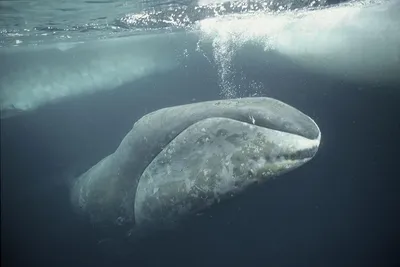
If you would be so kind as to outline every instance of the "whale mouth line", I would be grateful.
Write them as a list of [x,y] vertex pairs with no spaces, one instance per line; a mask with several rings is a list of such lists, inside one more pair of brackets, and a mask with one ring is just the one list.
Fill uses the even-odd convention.
[[[268,121],[264,120],[258,120],[254,123],[247,121],[243,119],[232,118],[228,116],[215,116],[201,119],[191,124],[178,133],[167,143],[163,147],[156,155],[154,158],[156,157],[167,147],[181,134],[194,125],[198,123],[206,120],[217,119],[226,119],[231,120],[249,125],[249,126],[258,127],[287,134],[291,136],[300,137],[312,142],[307,148],[297,149],[293,152],[280,153],[279,156],[271,156],[265,155],[264,158],[267,162],[274,163],[281,163],[293,161],[308,161],[312,159],[316,154],[319,148],[319,146],[321,135],[319,128],[316,123],[312,120],[315,126],[318,130],[318,134],[317,138],[310,138],[300,134],[289,131],[279,127],[273,127],[273,124],[267,126]],[[151,164],[151,161],[143,171]]]
[[[284,133],[300,137],[305,138],[311,141],[314,141],[319,142],[321,137],[321,134],[319,128],[315,122],[310,118],[308,117],[311,120],[318,131],[319,135],[315,138],[311,138],[301,134],[291,131],[270,123],[269,121],[261,119],[256,120],[252,122],[248,120],[252,118],[239,118],[234,118],[227,116],[217,116],[213,117],[210,117],[201,119],[189,125],[181,131],[177,133],[176,134],[171,140],[171,141],[189,128],[198,123],[205,120],[216,119],[226,119],[244,123],[250,126],[253,126],[267,129]],[[169,141],[169,143],[164,146],[166,146],[170,143]],[[315,146],[318,147],[317,143]]]
[[[315,138],[311,138],[307,136],[294,131],[291,131],[282,127],[280,127],[274,124],[269,124],[268,120],[259,119],[254,121],[254,123],[250,121],[244,120],[233,119],[228,117],[212,117],[214,118],[218,118],[231,119],[240,122],[245,123],[249,125],[263,128],[275,131],[284,133],[303,138],[306,138],[307,140],[319,142],[321,137],[321,134],[319,128],[315,122],[310,118],[308,117],[309,120],[313,122],[314,125],[318,131],[318,136]],[[314,145],[317,146],[319,145]]]
[[291,153],[284,153],[279,155],[279,157],[275,157],[267,156],[266,155],[265,160],[270,162],[287,161],[296,161],[307,160],[312,159],[315,155],[318,149],[318,145],[313,145],[315,146],[308,148],[295,151],[297,152]]
[[[277,127],[269,127],[264,124],[269,122],[264,120],[256,120],[255,123],[250,122],[243,119],[232,118],[228,116],[215,116],[201,119],[191,124],[175,135],[170,141],[164,145],[154,158],[158,156],[162,151],[172,143],[174,139],[184,132],[189,128],[198,123],[205,120],[218,119],[225,119],[232,120],[238,122],[244,123],[250,126],[258,127],[270,130],[284,133],[298,137],[304,138],[315,143],[306,148],[297,150],[292,153],[289,152],[281,154],[277,157],[265,156],[264,159],[269,162],[288,161],[296,161],[309,160],[313,158],[318,151],[321,135],[319,128],[316,123],[312,120],[315,126],[318,130],[318,134],[317,138],[310,138],[300,134],[285,130],[285,129]],[[150,162],[143,171],[151,164]]]

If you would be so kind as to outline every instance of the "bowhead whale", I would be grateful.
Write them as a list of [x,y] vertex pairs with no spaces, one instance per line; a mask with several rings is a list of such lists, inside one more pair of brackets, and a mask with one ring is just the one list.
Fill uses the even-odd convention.
[[75,180],[71,187],[71,201],[74,208],[89,219],[94,225],[105,225],[109,227],[123,227],[146,232],[173,226],[182,219],[211,207],[214,203],[232,197],[246,190],[250,185],[260,183],[301,166],[313,158],[319,147],[321,133],[316,123],[309,117],[293,107],[272,98],[258,97],[202,102],[165,108],[146,115],[136,122],[114,153],[106,157]]

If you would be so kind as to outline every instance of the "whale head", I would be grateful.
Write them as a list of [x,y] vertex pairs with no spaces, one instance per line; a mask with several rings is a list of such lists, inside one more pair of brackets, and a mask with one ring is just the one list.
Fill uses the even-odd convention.
[[[272,178],[299,167],[312,159],[317,152],[321,136],[319,128],[313,120],[295,108],[271,98],[243,98],[245,99],[208,102],[203,104],[205,112],[212,115],[197,120],[186,128],[182,129],[176,137],[170,141],[145,169],[141,176],[137,187],[134,207],[136,226],[146,228],[150,227],[161,228],[175,226],[181,219],[204,210],[221,201],[243,192],[252,185],[262,183]],[[193,106],[189,113],[196,118],[197,108]]]

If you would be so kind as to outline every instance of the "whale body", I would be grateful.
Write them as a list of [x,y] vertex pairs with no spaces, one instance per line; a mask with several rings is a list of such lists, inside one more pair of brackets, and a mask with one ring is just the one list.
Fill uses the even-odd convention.
[[262,182],[299,167],[314,157],[318,149],[321,136],[318,126],[312,119],[293,107],[272,98],[248,98],[202,102],[161,109],[146,115],[136,122],[114,153],[106,157],[75,180],[71,188],[71,201],[74,208],[89,219],[95,225],[128,229],[150,232],[175,226],[184,218],[204,210],[220,201],[234,196],[242,192],[251,185]]

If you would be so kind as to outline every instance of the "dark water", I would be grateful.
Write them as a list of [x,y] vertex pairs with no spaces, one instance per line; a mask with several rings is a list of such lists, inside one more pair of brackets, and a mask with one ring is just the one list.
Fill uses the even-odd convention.
[[74,215],[70,209],[67,192],[62,182],[66,176],[82,172],[113,151],[136,120],[146,113],[159,108],[179,104],[220,98],[218,84],[215,70],[205,68],[203,63],[186,69],[147,78],[135,84],[142,90],[132,90],[128,84],[116,90],[71,100],[42,108],[35,113],[3,120],[1,126],[2,230],[2,266],[11,266],[203,266],[400,266],[399,242],[400,238],[400,185],[398,168],[400,141],[400,96],[395,88],[377,88],[345,83],[325,77],[307,74],[298,69],[285,69],[243,64],[243,70],[247,77],[264,83],[263,95],[276,98],[294,106],[314,118],[322,131],[322,143],[318,154],[311,162],[279,179],[267,183],[233,200],[224,203],[175,232],[159,236],[132,248],[131,255],[126,255],[126,249],[109,242],[98,244],[99,234],[88,224]]

